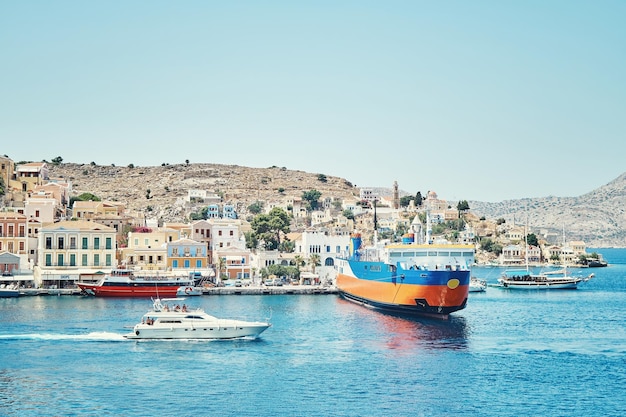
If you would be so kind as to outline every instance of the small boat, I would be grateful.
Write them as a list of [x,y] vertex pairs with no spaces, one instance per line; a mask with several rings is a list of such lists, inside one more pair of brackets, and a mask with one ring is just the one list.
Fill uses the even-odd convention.
[[20,295],[20,291],[17,284],[0,284],[0,298],[6,298],[19,297]]
[[545,272],[537,274],[530,273],[528,269],[524,270],[512,270],[504,271],[503,275],[498,280],[502,288],[515,289],[531,290],[550,289],[576,289],[580,283],[588,281],[594,277],[594,273],[584,277],[575,277],[567,274],[567,270],[565,267],[562,271]]
[[[336,286],[340,295],[345,299],[370,308],[388,312],[448,319],[450,313],[466,308],[470,282],[470,267],[474,262],[474,249],[472,245],[455,244],[445,241],[432,242],[428,232],[422,242],[415,242],[415,233],[408,233],[402,238],[402,242],[384,244],[376,242],[376,232],[373,247],[361,247],[361,234],[353,234],[351,238],[350,251],[346,256],[337,258],[336,267],[337,271]],[[417,229],[418,216],[415,217],[413,230]]]
[[179,287],[177,290],[177,294],[176,295],[181,297],[190,296],[198,296],[203,295],[203,291],[202,287],[194,286],[187,286],[183,287]]
[[[255,339],[264,331],[272,325],[267,322],[252,322],[230,319],[223,319],[212,316],[200,309],[188,309],[184,303],[181,308],[180,304],[185,298],[158,298],[153,300],[153,308],[143,315],[141,322],[135,325],[132,332],[123,336],[128,339]],[[171,305],[168,303],[176,303],[176,305]]]
[[487,286],[487,282],[486,280],[475,277],[471,277],[470,281],[469,290],[470,293],[475,292],[482,292],[486,291]]
[[136,276],[132,270],[122,269],[113,269],[111,273],[106,275],[96,284],[91,284],[80,282],[76,284],[85,294],[100,297],[175,297],[179,295],[179,291],[188,295],[193,295],[186,292],[197,292],[194,278],[170,276]]

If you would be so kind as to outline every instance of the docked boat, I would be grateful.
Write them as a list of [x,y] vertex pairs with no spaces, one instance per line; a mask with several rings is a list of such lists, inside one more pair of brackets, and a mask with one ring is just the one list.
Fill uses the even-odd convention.
[[475,277],[471,277],[470,281],[469,290],[470,293],[475,292],[485,292],[487,287],[487,282],[486,280]]
[[0,284],[0,298],[6,298],[19,297],[20,295],[20,291],[17,285],[18,284]]
[[529,290],[554,289],[576,289],[580,283],[586,282],[593,278],[595,274],[591,274],[585,277],[575,276],[568,275],[566,267],[559,271],[546,272],[534,274],[527,269],[513,270],[504,271],[498,281],[503,288]]
[[128,339],[254,339],[271,326],[269,322],[253,322],[230,319],[223,319],[212,316],[200,309],[188,309],[185,304],[180,304],[185,298],[169,298],[160,299],[153,299],[152,309],[143,315],[141,322],[135,325],[132,332],[123,336]]
[[166,276],[136,276],[132,270],[122,269],[116,269],[107,274],[96,284],[85,283],[81,282],[77,283],[82,292],[92,296],[105,297],[175,297],[180,294],[192,295],[191,292],[195,291],[196,287],[194,279],[186,277]]
[[415,242],[414,232],[403,236],[402,243],[376,244],[370,248],[363,248],[360,234],[356,234],[351,237],[350,250],[346,257],[338,258],[336,264],[337,273],[336,286],[341,296],[346,299],[371,308],[397,313],[428,316],[447,319],[450,313],[463,309],[467,303],[470,281],[470,266],[474,261],[474,249],[472,245],[451,244],[447,242],[430,242],[428,235],[423,243]]

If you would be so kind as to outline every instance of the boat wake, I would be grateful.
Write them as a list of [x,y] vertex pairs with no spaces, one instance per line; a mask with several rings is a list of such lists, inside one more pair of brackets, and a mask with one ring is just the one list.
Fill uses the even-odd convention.
[[93,341],[98,342],[107,341],[111,342],[126,341],[122,334],[107,332],[93,332],[81,335],[61,334],[42,334],[38,333],[28,334],[4,335],[0,335],[0,340],[61,340],[84,341]]

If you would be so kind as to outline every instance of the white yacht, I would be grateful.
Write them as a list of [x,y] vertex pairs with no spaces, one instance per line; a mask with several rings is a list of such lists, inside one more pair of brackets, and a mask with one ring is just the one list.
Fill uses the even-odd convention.
[[267,322],[252,322],[230,319],[223,319],[212,316],[200,309],[188,309],[186,304],[181,304],[186,298],[174,298],[160,299],[153,299],[153,308],[143,316],[141,322],[135,325],[132,332],[123,336],[130,339],[254,339],[272,325]]

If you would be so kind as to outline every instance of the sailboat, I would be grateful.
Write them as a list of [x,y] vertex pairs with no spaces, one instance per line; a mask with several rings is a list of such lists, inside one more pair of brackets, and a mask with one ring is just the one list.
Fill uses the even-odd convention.
[[502,287],[512,289],[522,289],[526,290],[545,289],[576,289],[580,283],[588,281],[594,277],[593,273],[585,277],[572,276],[567,274],[567,266],[560,271],[545,272],[536,274],[530,273],[528,269],[524,270],[512,270],[504,271],[503,275],[498,280]]
[[498,280],[501,287],[511,289],[535,290],[540,289],[576,289],[580,283],[588,281],[594,277],[593,273],[585,277],[574,276],[568,275],[566,266],[560,270],[556,271],[537,273],[531,273],[529,269],[528,260],[528,250],[527,233],[525,237],[526,243],[526,269],[520,269],[504,271],[502,275]]

